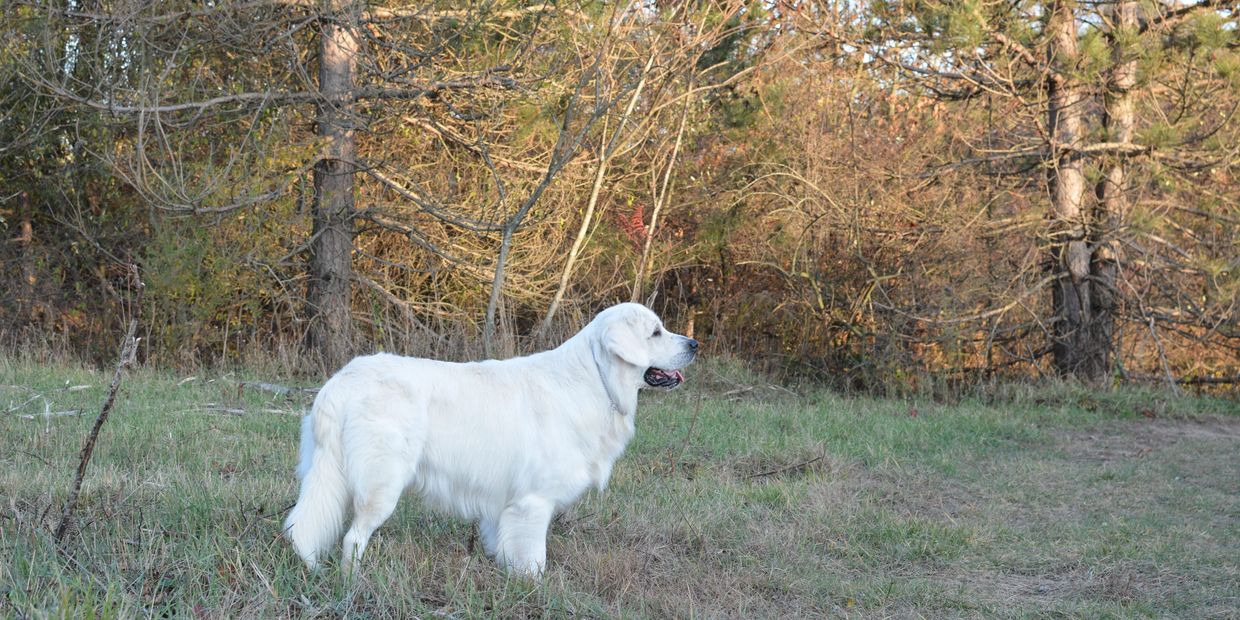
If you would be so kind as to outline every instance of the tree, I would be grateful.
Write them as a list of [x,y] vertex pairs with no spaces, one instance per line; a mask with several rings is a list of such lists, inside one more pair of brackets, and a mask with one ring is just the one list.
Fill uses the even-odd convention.
[[620,298],[652,299],[668,320],[762,359],[867,389],[1048,370],[1099,382],[1113,376],[1215,377],[1240,360],[1235,189],[1239,61],[1233,5],[1055,2],[753,2],[413,5],[371,0],[131,3],[127,0],[21,0],[0,5],[0,185],[0,269],[18,285],[0,290],[0,333],[60,333],[108,351],[125,312],[117,265],[134,261],[144,268],[143,354],[160,361],[237,360],[238,353],[307,346],[330,368],[355,351],[376,349],[462,359],[545,346],[555,331]]
[[726,53],[758,40],[769,24],[762,19],[762,12],[743,2],[721,2],[698,5],[674,4],[661,14],[634,11],[627,20],[617,23],[612,52],[620,75],[629,74],[630,85],[624,90],[623,110],[613,124],[605,125],[598,137],[597,155],[585,208],[553,294],[536,331],[545,334],[564,299],[599,205],[604,184],[626,178],[648,178],[648,201],[653,204],[647,225],[644,212],[635,211],[628,216],[639,255],[635,258],[629,300],[641,302],[653,260],[652,250],[661,214],[670,201],[671,189],[685,138],[687,123],[695,110],[716,93],[733,85],[760,65],[764,51],[759,44],[743,51],[748,61],[735,66]]
[[[0,315],[6,317],[0,329],[9,337],[43,339],[54,333],[78,330],[89,334],[75,343],[85,357],[111,357],[109,341],[132,314],[126,303],[124,272],[134,255],[113,245],[133,236],[116,218],[98,218],[97,214],[125,211],[115,200],[98,200],[99,194],[115,188],[116,184],[87,148],[91,141],[108,142],[118,134],[114,128],[93,118],[78,117],[57,98],[29,88],[26,68],[35,66],[44,80],[74,82],[100,69],[84,51],[106,44],[100,37],[84,36],[58,23],[46,24],[38,7],[13,2],[0,6],[4,42],[0,47],[0,183],[0,228],[11,242],[0,245],[0,260],[6,285],[0,293]],[[130,68],[112,66],[107,69],[120,75]]]
[[[1113,373],[1114,324],[1121,297],[1119,251],[1131,234],[1128,192],[1133,191],[1132,165],[1137,161],[1186,170],[1232,165],[1234,153],[1210,139],[1230,121],[1228,116],[1205,132],[1187,130],[1204,120],[1192,113],[1164,116],[1170,103],[1156,84],[1182,68],[1150,61],[1144,80],[1139,80],[1138,61],[1180,55],[1196,44],[1230,57],[1228,40],[1234,39],[1235,8],[1226,3],[1207,1],[1185,6],[1160,4],[1145,8],[1129,1],[1087,6],[1068,0],[1047,2],[910,4],[895,2],[877,5],[875,25],[853,38],[832,25],[820,31],[845,49],[868,55],[868,63],[896,69],[908,85],[938,100],[965,102],[985,97],[1009,98],[1025,116],[1025,124],[1014,126],[1007,150],[976,153],[974,164],[1008,163],[1012,174],[1026,174],[1028,161],[1039,162],[1047,178],[1048,222],[1044,237],[1052,305],[1046,320],[1054,367],[1061,374],[1099,383]],[[1147,127],[1178,136],[1165,144],[1134,143],[1138,123],[1134,90],[1144,84],[1150,97],[1150,113],[1169,120],[1147,120]],[[1221,75],[1212,69],[1196,74],[1190,65],[1182,71],[1184,97],[1201,97],[1204,86]],[[1204,99],[1178,102],[1184,111],[1203,109]],[[1090,177],[1099,178],[1092,195],[1087,191]],[[1183,30],[1195,28],[1199,34],[1185,38]]]
[[1114,282],[1092,278],[1091,266],[1102,263],[1094,259],[1090,236],[1099,239],[1106,234],[1087,213],[1084,201],[1086,189],[1085,158],[1080,149],[1085,140],[1086,89],[1075,73],[1081,62],[1078,38],[1078,20],[1073,1],[1049,3],[1045,29],[1048,63],[1046,125],[1049,138],[1049,192],[1052,227],[1050,231],[1051,270],[1055,277],[1052,287],[1052,349],[1055,366],[1063,374],[1094,380],[1105,379],[1110,369],[1099,362],[1108,358],[1111,341],[1093,338],[1104,334],[1096,324],[1110,321],[1109,308],[1102,307],[1094,294],[1097,290],[1114,288]]
[[316,106],[316,122],[318,134],[324,141],[324,154],[314,165],[314,224],[310,245],[308,304],[314,317],[309,334],[310,344],[331,367],[343,364],[353,352],[354,334],[351,309],[352,257],[354,238],[354,179],[357,153],[352,125],[356,117],[353,101],[355,97],[354,75],[359,54],[358,25],[362,7],[356,2],[330,0],[327,14],[320,20],[319,49],[319,96]]
[[[90,145],[152,208],[183,216],[219,215],[255,209],[290,195],[302,170],[313,170],[312,227],[302,250],[309,252],[306,308],[310,316],[307,342],[328,368],[338,366],[354,352],[353,281],[375,282],[352,271],[358,221],[422,241],[418,227],[394,220],[378,207],[355,208],[359,191],[373,197],[393,192],[442,225],[500,237],[493,287],[502,288],[511,239],[543,191],[581,148],[583,137],[607,105],[606,97],[573,96],[560,114],[560,136],[550,148],[548,161],[520,164],[523,175],[539,170],[541,179],[514,213],[503,215],[514,182],[505,181],[490,156],[490,142],[509,130],[481,131],[466,146],[493,194],[480,205],[460,209],[393,177],[376,126],[401,117],[446,134],[442,117],[475,124],[521,98],[495,98],[494,92],[556,92],[564,82],[547,77],[555,67],[584,94],[598,67],[590,68],[592,54],[554,38],[574,27],[571,19],[546,24],[559,11],[550,5],[456,9],[384,7],[351,0],[330,0],[322,4],[272,0],[268,2],[236,2],[200,7],[193,3],[145,5],[135,12],[107,2],[82,11],[75,2],[51,9],[40,24],[46,32],[67,32],[70,38],[105,41],[92,48],[46,49],[39,52],[91,70],[78,76],[48,76],[35,54],[15,58],[16,75],[27,91],[52,100],[66,112],[123,122],[129,137],[119,148]],[[290,149],[279,142],[296,136],[295,122],[312,105],[317,139],[301,136],[301,145],[318,151],[302,166],[271,166]],[[420,247],[454,262],[460,259],[436,244],[421,242]],[[583,127],[572,123],[581,105],[592,108]],[[522,77],[509,75],[524,62],[531,71]],[[359,185],[360,176],[378,183],[373,191]],[[487,311],[488,326],[494,321],[495,295]]]

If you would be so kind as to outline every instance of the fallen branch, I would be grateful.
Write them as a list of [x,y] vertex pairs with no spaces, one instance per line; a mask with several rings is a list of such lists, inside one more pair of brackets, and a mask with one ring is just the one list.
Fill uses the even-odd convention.
[[686,453],[692,437],[702,406],[703,399],[700,395],[695,406],[683,443],[681,447],[680,452],[670,464],[673,472],[675,472],[680,462]]
[[8,409],[5,413],[10,413],[14,412],[23,408],[27,405],[42,397],[41,395],[37,394],[26,401],[18,405],[13,406]]
[[223,413],[240,416],[246,413],[245,409],[228,407],[214,403],[208,403],[197,410],[200,411]]
[[220,413],[238,416],[242,416],[251,413],[260,413],[286,415],[298,417],[302,415],[300,412],[288,410],[270,408],[266,408],[249,411],[243,408],[231,407],[216,403],[207,403],[202,406],[177,412],[178,413],[197,413],[201,412],[214,413]]
[[256,381],[240,381],[239,385],[243,387],[248,387],[282,396],[286,396],[292,393],[297,392],[312,394],[317,392],[319,388],[288,386],[272,383]]
[[1226,377],[1200,377],[1180,378],[1176,379],[1177,383],[1183,385],[1223,385],[1240,384],[1240,375]]
[[809,466],[825,458],[821,455],[800,463],[795,464],[779,469],[753,474],[746,477],[748,479],[775,475],[793,471],[798,473],[809,468]]
[[123,370],[135,360],[137,350],[135,334],[137,327],[137,319],[131,319],[122,344],[119,357],[105,401],[92,429],[87,437],[80,454],[76,475],[58,525],[54,532],[54,536],[57,542],[62,542],[67,531],[79,496],[85,473],[101,428],[105,422],[114,404],[116,395],[120,386]]
[[[1180,377],[1173,379],[1176,384],[1183,385],[1233,385],[1240,384],[1240,375],[1233,376],[1217,376]],[[1128,378],[1134,381],[1154,383],[1167,381],[1165,377],[1153,374],[1137,373],[1129,373]]]
[[50,410],[40,414],[25,414],[17,416],[22,419],[30,420],[34,420],[38,418],[45,418],[81,415],[85,411],[81,409],[73,409],[69,410],[52,412]]
[[719,395],[720,398],[728,398],[741,395],[750,392],[754,390],[754,386],[747,386],[735,389],[724,392]]

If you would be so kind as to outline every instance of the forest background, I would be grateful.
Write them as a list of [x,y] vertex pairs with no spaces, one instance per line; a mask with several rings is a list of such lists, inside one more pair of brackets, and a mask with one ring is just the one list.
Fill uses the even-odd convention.
[[327,372],[354,354],[378,349],[452,359],[512,355],[553,345],[604,306],[627,299],[648,302],[674,328],[765,368],[879,393],[954,386],[999,378],[1060,374],[1098,384],[1130,381],[1229,386],[1240,380],[1240,189],[1237,180],[1240,39],[1236,2],[1079,1],[425,2],[330,0],[9,0],[0,11],[0,336],[9,350],[37,348],[105,363],[130,319],[139,318],[140,358],[159,365],[229,364],[274,359]]

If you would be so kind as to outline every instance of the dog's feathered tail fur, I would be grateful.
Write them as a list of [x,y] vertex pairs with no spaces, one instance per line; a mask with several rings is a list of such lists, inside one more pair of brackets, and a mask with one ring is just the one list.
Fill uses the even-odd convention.
[[315,400],[311,413],[302,419],[297,474],[302,483],[298,500],[286,519],[284,526],[285,533],[302,559],[312,568],[316,566],[321,553],[339,542],[351,497],[344,476],[342,454],[340,420],[329,390],[323,390]]

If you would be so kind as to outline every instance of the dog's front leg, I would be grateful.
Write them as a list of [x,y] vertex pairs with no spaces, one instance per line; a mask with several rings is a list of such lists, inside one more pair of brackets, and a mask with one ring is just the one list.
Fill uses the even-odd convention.
[[554,511],[554,505],[539,496],[525,496],[508,505],[500,516],[498,526],[498,561],[510,571],[538,579],[542,576],[546,560],[546,536]]

